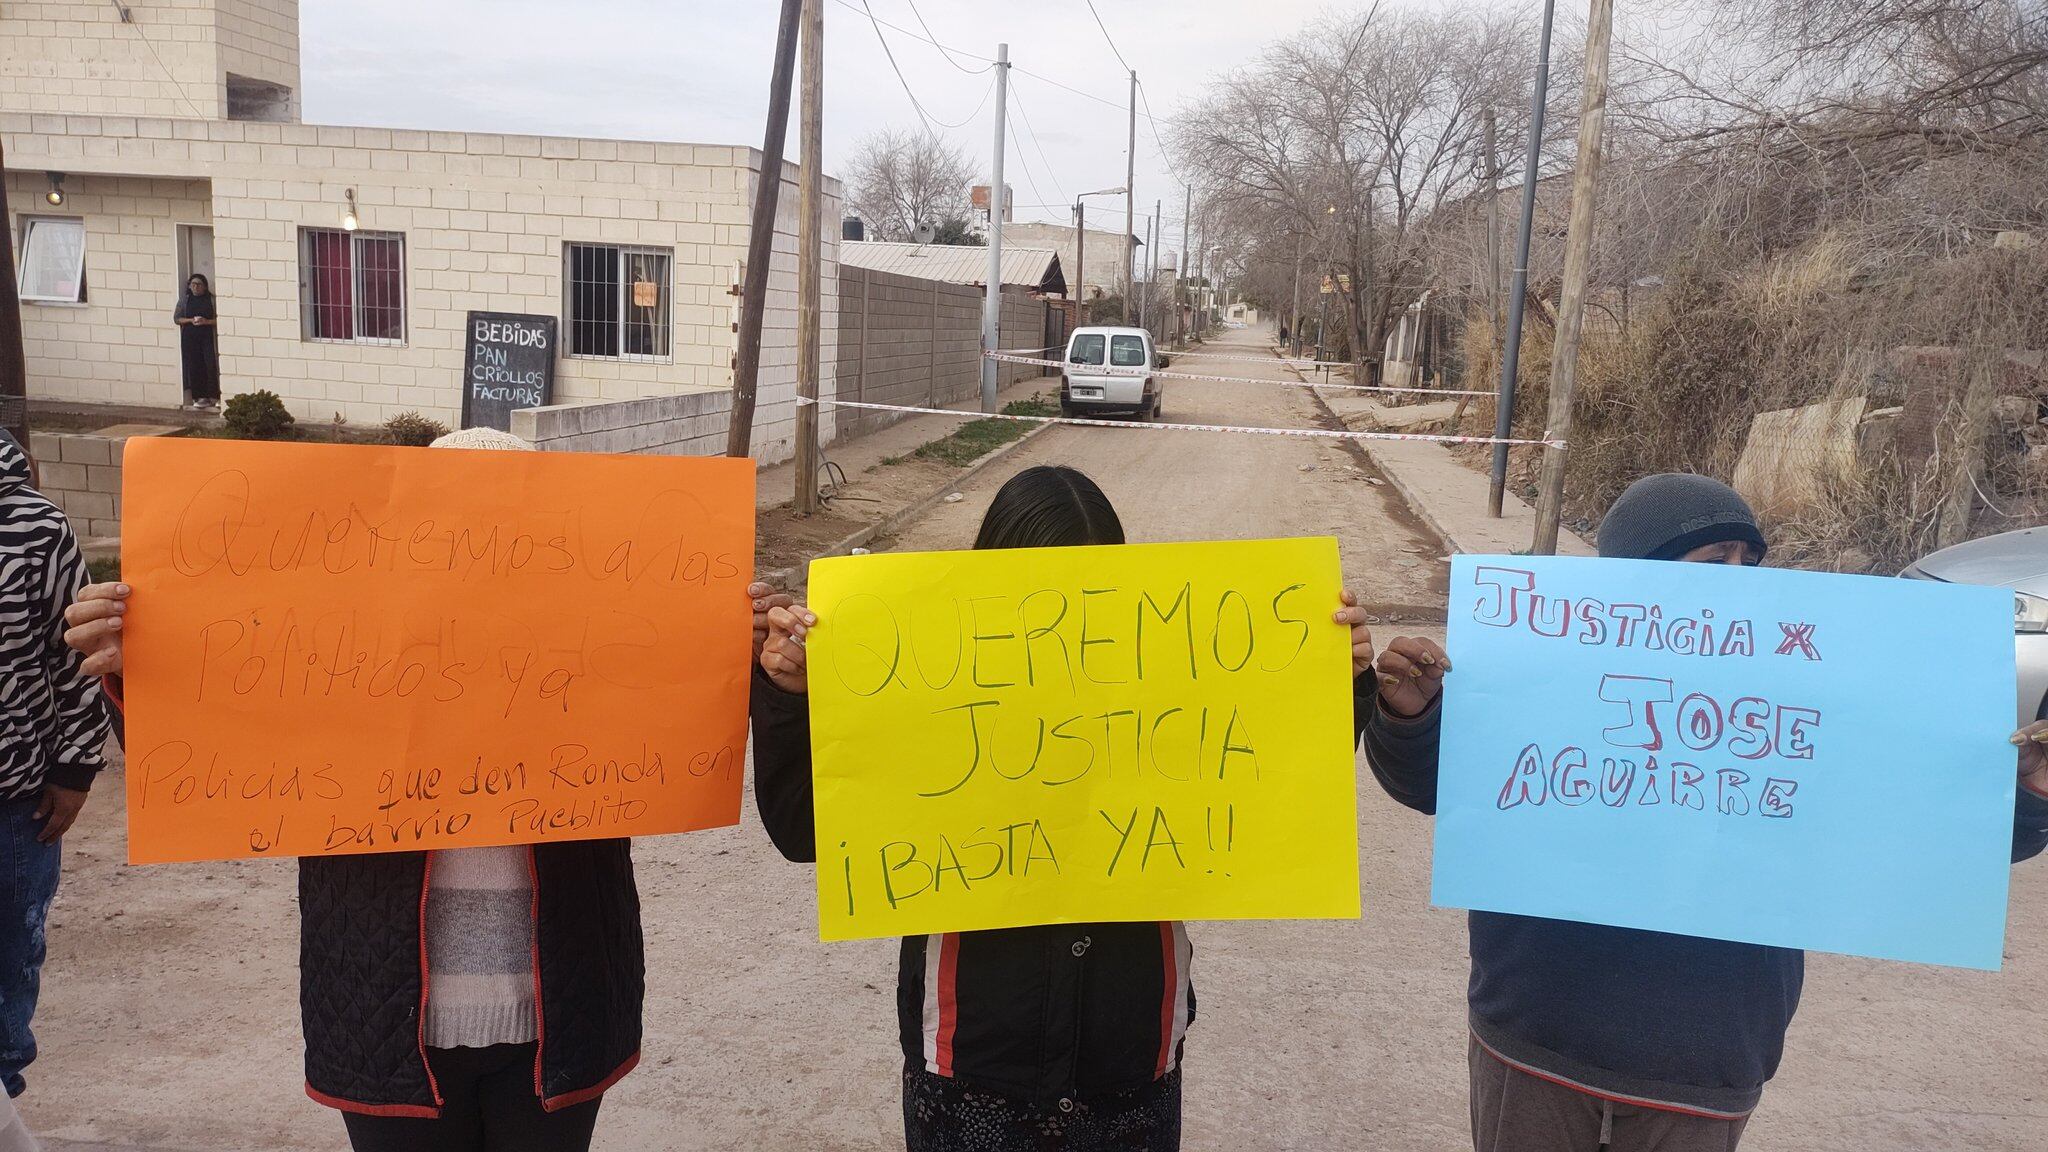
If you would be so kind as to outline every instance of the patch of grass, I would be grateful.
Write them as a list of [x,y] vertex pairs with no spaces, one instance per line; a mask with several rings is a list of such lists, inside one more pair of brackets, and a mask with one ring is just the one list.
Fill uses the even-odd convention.
[[120,577],[120,560],[118,556],[108,556],[89,560],[88,564],[89,578],[92,583],[104,583],[118,581]]
[[[964,467],[996,448],[1019,439],[1031,430],[1031,425],[1025,422],[984,418],[964,424],[948,436],[927,443],[912,453],[917,458],[937,461],[957,467]],[[1057,414],[1057,406],[1041,394],[1008,403],[1002,410],[1003,414],[1018,416],[1051,416]]]

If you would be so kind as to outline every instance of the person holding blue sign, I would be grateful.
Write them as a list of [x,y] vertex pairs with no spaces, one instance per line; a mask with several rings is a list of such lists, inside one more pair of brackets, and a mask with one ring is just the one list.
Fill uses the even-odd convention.
[[[1775,1074],[1803,986],[1804,952],[1794,949],[1476,910],[1470,913],[1470,1111],[1475,1152],[1728,1152],[1735,1148],[1768,1080]],[[1708,477],[1670,474],[1641,478],[1615,502],[1597,532],[1602,557],[1756,566],[1767,546],[1751,509],[1734,490]],[[1427,815],[1437,812],[1441,689],[1451,663],[1440,645],[1426,639],[1398,638],[1377,656],[1380,691],[1362,740],[1374,775],[1392,798]],[[2048,721],[2015,732],[2019,778],[2012,853],[2014,862],[2039,854],[2048,843]]]

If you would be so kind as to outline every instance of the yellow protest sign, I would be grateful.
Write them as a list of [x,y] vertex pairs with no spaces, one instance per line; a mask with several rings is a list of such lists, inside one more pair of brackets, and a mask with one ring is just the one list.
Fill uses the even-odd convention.
[[810,604],[820,619],[808,642],[821,937],[832,940],[1068,922],[1254,918],[1349,918],[1360,914],[1348,632],[1329,618],[1339,604],[1341,574],[1336,541],[1327,539],[882,555],[817,560],[810,569]]

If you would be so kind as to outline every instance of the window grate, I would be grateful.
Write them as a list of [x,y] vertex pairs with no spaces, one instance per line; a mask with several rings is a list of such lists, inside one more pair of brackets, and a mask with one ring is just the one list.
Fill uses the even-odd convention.
[[565,245],[565,309],[568,315],[569,351],[570,356],[644,361],[667,361],[672,353],[673,309],[672,271],[674,254],[668,250],[573,242]]
[[309,341],[402,344],[405,336],[403,235],[392,233],[350,232],[332,229],[303,229],[301,236],[301,304],[303,337]]

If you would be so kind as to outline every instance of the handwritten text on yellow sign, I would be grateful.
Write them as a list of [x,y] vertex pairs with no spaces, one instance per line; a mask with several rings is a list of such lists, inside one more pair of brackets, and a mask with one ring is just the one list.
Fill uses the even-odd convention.
[[811,567],[811,603],[821,620],[811,637],[810,676],[822,937],[841,939],[1063,922],[1357,916],[1359,905],[1348,632],[1329,618],[1339,604],[1340,569],[1334,540],[1305,540],[886,555],[821,560]]

